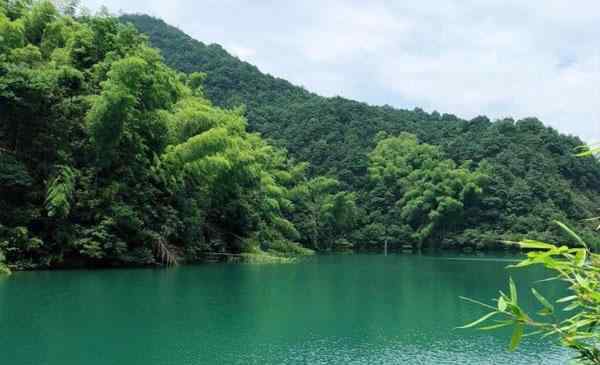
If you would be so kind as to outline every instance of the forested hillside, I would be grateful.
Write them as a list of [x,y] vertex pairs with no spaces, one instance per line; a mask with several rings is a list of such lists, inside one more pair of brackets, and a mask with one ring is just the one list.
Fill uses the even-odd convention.
[[[358,227],[352,235],[353,243],[364,246],[381,244],[385,240],[397,243],[464,245],[494,245],[499,238],[534,237],[551,241],[559,233],[553,228],[552,219],[559,219],[577,226],[590,241],[595,242],[593,231],[581,220],[597,215],[596,208],[600,202],[600,166],[594,158],[575,158],[574,153],[583,142],[577,137],[563,135],[536,119],[490,121],[486,116],[465,121],[451,114],[427,113],[419,109],[408,111],[385,106],[378,107],[338,97],[330,98],[320,97],[290,83],[262,73],[255,67],[230,55],[218,45],[205,45],[158,19],[143,15],[122,16],[123,22],[130,22],[149,37],[151,44],[161,50],[167,64],[181,71],[206,73],[205,95],[218,106],[226,107],[245,105],[250,130],[258,132],[288,150],[293,158],[311,163],[311,174],[329,175],[338,178],[346,189],[357,191],[361,210]],[[419,170],[432,165],[417,161],[407,165],[402,157],[387,167],[392,170],[409,168],[404,172],[392,171],[384,178],[369,172],[374,169],[374,157],[383,147],[378,145],[385,137],[394,138],[403,133],[416,135],[418,143],[435,146],[435,160],[452,160],[441,164],[448,172],[426,177]],[[459,166],[469,173],[483,175],[476,179],[477,185],[468,199],[455,186],[454,170]],[[397,141],[386,148],[401,151],[408,147]],[[400,138],[415,148],[422,148],[408,137]],[[377,157],[377,163],[393,156],[392,152]],[[428,159],[420,153],[414,153],[414,159]],[[412,181],[415,175],[420,175],[419,185]]]
[[500,239],[526,236],[550,241],[560,233],[551,227],[554,218],[576,226],[589,243],[597,242],[592,228],[582,220],[595,214],[600,201],[600,165],[594,157],[577,158],[573,155],[582,140],[563,135],[534,119],[489,121],[485,116],[466,121],[452,115],[372,106],[341,98],[325,98],[268,75],[232,56],[217,45],[206,46],[159,20],[146,16],[75,15],[75,9],[68,6],[57,9],[51,1],[0,0],[0,265],[20,269],[74,265],[115,265],[168,264],[201,258],[210,253],[236,253],[259,259],[278,259],[333,248],[379,248],[385,241],[392,246],[433,247],[461,246],[494,247]]
[[274,259],[311,252],[297,244],[301,237],[309,237],[312,243],[334,241],[349,233],[355,212],[355,194],[342,191],[338,182],[333,178],[307,177],[307,163],[296,163],[288,159],[285,151],[270,145],[258,135],[246,131],[246,120],[239,109],[218,108],[205,98],[202,86],[204,75],[196,73],[184,74],[167,67],[159,54],[134,27],[106,14],[73,18],[73,9],[58,9],[49,1],[12,1],[0,1],[0,233],[0,271],[4,264],[19,269],[73,265],[173,264],[181,260],[194,260],[209,252],[240,253]]

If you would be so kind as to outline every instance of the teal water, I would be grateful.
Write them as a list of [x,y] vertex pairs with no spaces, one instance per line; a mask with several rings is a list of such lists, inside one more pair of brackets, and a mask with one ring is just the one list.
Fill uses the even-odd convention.
[[[140,269],[16,273],[8,279],[0,279],[0,363],[15,365],[59,365],[251,364],[561,364],[570,356],[550,342],[528,337],[516,353],[506,352],[509,334],[452,329],[482,314],[482,309],[457,299],[460,295],[487,300],[507,284],[506,266],[511,258],[421,256],[401,255],[337,255],[316,257],[291,265],[216,264],[180,267],[166,270]],[[517,272],[513,275],[522,285],[544,277],[540,270]],[[547,283],[539,286],[540,291],[550,295],[558,290]],[[530,298],[523,287],[520,297]]]

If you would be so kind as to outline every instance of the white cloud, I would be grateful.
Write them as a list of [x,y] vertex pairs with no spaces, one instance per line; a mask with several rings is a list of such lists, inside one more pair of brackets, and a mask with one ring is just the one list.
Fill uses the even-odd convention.
[[252,58],[256,55],[256,50],[252,48],[236,45],[224,45],[224,47],[228,52],[237,57],[245,61],[252,62]]
[[432,0],[405,1],[313,0],[297,1],[191,0],[150,1],[84,0],[85,5],[95,9],[103,2],[113,11],[142,12],[161,17],[201,41],[221,44],[235,55],[256,65],[262,70],[304,86],[323,95],[340,95],[376,104],[389,104],[404,108],[420,107],[470,118],[483,113],[496,118],[507,116],[518,118],[535,116],[563,132],[576,134],[589,141],[600,140],[600,38],[600,3],[594,0],[573,2],[558,0],[470,0],[441,2]]

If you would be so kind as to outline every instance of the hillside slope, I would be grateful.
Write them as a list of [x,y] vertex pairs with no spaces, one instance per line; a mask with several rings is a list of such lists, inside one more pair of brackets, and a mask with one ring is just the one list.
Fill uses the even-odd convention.
[[580,222],[583,218],[595,215],[600,202],[600,165],[594,158],[575,158],[572,152],[583,143],[579,138],[561,134],[536,119],[490,121],[486,116],[464,121],[451,114],[427,113],[419,109],[408,111],[385,106],[379,107],[338,97],[328,98],[318,96],[288,82],[260,72],[257,68],[230,55],[219,45],[207,45],[192,38],[161,20],[144,15],[126,15],[120,19],[130,22],[149,37],[151,44],[161,50],[167,64],[174,68],[188,73],[198,71],[207,73],[204,85],[206,96],[215,104],[225,108],[245,104],[250,128],[286,148],[297,160],[310,162],[313,174],[327,174],[337,177],[347,188],[357,191],[363,210],[360,227],[354,237],[357,242],[379,244],[377,230],[372,234],[377,215],[385,208],[370,201],[373,187],[368,175],[369,153],[375,146],[377,132],[393,135],[406,132],[416,135],[420,142],[439,146],[444,155],[458,164],[471,160],[476,167],[484,160],[488,162],[491,179],[474,216],[465,216],[463,224],[451,235],[450,243],[459,244],[473,242],[491,243],[501,236],[515,237],[527,234],[540,238],[557,238],[558,233],[551,223],[552,219],[561,219],[578,226],[590,240],[596,240],[591,231]]
[[[335,179],[307,177],[305,164],[294,164],[284,151],[271,145],[256,133],[248,133],[243,110],[218,108],[205,98],[202,86],[203,74],[184,74],[165,65],[161,56],[134,27],[106,14],[72,17],[63,13],[50,1],[0,2],[0,274],[16,269],[52,268],[70,266],[169,265],[228,254],[260,262],[287,262],[291,257],[313,253],[299,245],[301,237],[311,237],[314,248],[321,248],[317,243],[339,240],[349,232],[356,207],[355,194],[341,190]],[[316,227],[311,223],[326,221]]]

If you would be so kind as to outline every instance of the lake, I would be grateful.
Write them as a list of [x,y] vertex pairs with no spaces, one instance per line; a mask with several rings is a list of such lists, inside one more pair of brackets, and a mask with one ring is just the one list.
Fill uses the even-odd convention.
[[[458,298],[465,296],[487,301],[506,288],[508,274],[505,268],[513,257],[392,254],[387,256],[371,254],[312,256],[298,263],[277,265],[211,264],[163,269],[129,269],[84,271],[24,272],[0,281],[0,355],[3,363],[14,365],[56,365],[255,364],[562,364],[570,355],[547,340],[528,337],[516,353],[506,351],[510,333],[504,332],[493,333],[453,329],[480,316],[483,310]],[[534,303],[525,285],[544,277],[542,270],[518,270],[512,274],[520,284],[520,297]],[[550,296],[558,291],[550,282],[537,285],[541,292]]]

